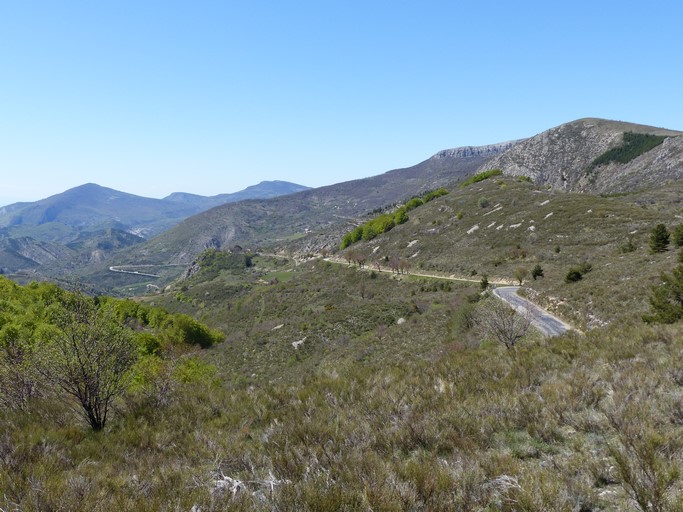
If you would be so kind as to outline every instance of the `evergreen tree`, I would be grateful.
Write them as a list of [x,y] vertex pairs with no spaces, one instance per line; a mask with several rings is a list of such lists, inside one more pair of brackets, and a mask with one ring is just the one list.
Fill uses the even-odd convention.
[[645,322],[668,323],[673,323],[683,318],[683,265],[678,265],[670,275],[662,274],[662,283],[654,287],[650,299],[652,314],[644,317]]
[[673,242],[675,246],[679,247],[683,247],[683,224],[680,224],[674,229],[673,234]]
[[662,252],[666,251],[670,242],[670,234],[665,225],[663,224],[658,224],[653,230],[651,234],[650,240],[650,244],[651,252],[654,253]]
[[537,264],[532,270],[531,275],[533,279],[534,280],[535,280],[539,277],[543,277],[544,276],[544,272],[540,264]]

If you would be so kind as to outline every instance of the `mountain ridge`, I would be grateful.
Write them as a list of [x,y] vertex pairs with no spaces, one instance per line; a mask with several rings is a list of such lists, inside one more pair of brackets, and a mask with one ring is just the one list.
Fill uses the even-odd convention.
[[306,187],[288,182],[263,182],[236,193],[220,195],[213,198],[202,198],[194,202],[181,202],[144,197],[116,190],[93,183],[86,183],[35,202],[14,203],[0,208],[0,270],[7,272],[44,267],[64,267],[70,269],[74,266],[107,260],[113,250],[143,242],[145,238],[161,233],[186,218],[211,207],[211,201],[239,201],[242,195],[271,197],[275,195]]
[[262,181],[258,184],[249,186],[242,190],[232,193],[220,194],[213,196],[205,196],[182,192],[174,192],[163,198],[162,200],[166,201],[188,203],[197,205],[207,209],[222,204],[250,199],[265,199],[282,195],[287,195],[298,192],[311,189],[312,188],[287,181],[279,180],[271,180],[269,181]]
[[[495,157],[486,164],[487,168],[500,168],[506,175],[530,177],[538,184],[568,191],[599,193],[613,193],[626,192],[658,185],[669,180],[683,179],[683,131],[672,130],[639,124],[593,118],[584,118],[557,126],[521,141],[508,151]],[[644,152],[627,163],[612,162],[592,168],[592,163],[600,156],[624,143],[624,134],[628,132],[666,137],[661,145]]]
[[190,263],[193,257],[205,248],[228,248],[237,243],[252,247],[275,243],[340,224],[348,224],[364,214],[408,199],[416,194],[454,184],[471,174],[495,154],[506,151],[517,142],[510,141],[484,146],[485,150],[479,151],[472,146],[443,150],[413,166],[391,170],[377,175],[304,191],[291,195],[265,200],[251,200],[219,206],[192,217],[120,257],[123,263],[138,261],[153,263]]

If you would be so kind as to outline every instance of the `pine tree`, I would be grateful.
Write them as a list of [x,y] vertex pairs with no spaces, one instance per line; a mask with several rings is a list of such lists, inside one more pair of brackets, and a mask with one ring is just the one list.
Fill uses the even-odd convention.
[[644,316],[644,320],[648,322],[665,323],[673,323],[683,318],[683,265],[678,265],[670,275],[666,274],[662,274],[662,283],[654,287],[650,299],[652,314]]
[[680,224],[674,229],[673,234],[673,242],[675,246],[679,247],[683,247],[683,224]]
[[670,242],[670,236],[669,232],[664,224],[658,224],[653,230],[651,234],[650,241],[650,247],[652,253],[657,253],[666,251]]

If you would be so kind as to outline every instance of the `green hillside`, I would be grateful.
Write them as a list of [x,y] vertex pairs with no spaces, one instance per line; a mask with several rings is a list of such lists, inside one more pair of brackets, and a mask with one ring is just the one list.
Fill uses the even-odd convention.
[[[443,510],[472,511],[563,510],[677,511],[683,494],[683,357],[683,181],[671,181],[646,190],[608,195],[567,192],[488,169],[428,198],[419,189],[343,223],[322,222],[307,233],[282,230],[274,241],[275,227],[302,225],[321,204],[291,202],[281,220],[272,203],[248,202],[243,210],[222,207],[189,221],[144,247],[148,252],[164,240],[178,242],[111,270],[101,261],[101,287],[118,286],[122,293],[138,293],[135,301],[99,297],[88,299],[45,283],[22,287],[0,279],[0,510]],[[104,336],[90,336],[93,345],[109,355],[122,339],[133,343],[105,425],[93,423],[80,401],[59,390],[60,347],[105,321]],[[495,332],[521,320],[492,295],[491,287],[522,282],[522,293],[570,323],[575,330],[550,339],[525,326],[515,344],[505,346]],[[238,235],[195,248],[213,221],[232,225]],[[263,241],[263,246],[237,247],[240,235]],[[187,266],[163,267],[158,263],[186,261]],[[244,216],[237,219],[222,218],[227,211]],[[348,244],[344,235],[359,230]]]

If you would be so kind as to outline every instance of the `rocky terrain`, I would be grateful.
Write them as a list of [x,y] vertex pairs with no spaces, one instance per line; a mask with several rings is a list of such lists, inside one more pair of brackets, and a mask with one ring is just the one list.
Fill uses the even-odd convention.
[[[485,169],[499,168],[506,174],[516,176],[528,176],[539,184],[562,190],[598,193],[610,193],[623,192],[660,185],[669,181],[683,178],[683,132],[623,122],[587,118],[561,125],[523,141],[486,163]],[[653,134],[667,137],[661,145],[645,153],[626,164],[609,163],[591,171],[590,167],[593,160],[621,143],[625,132]]]

